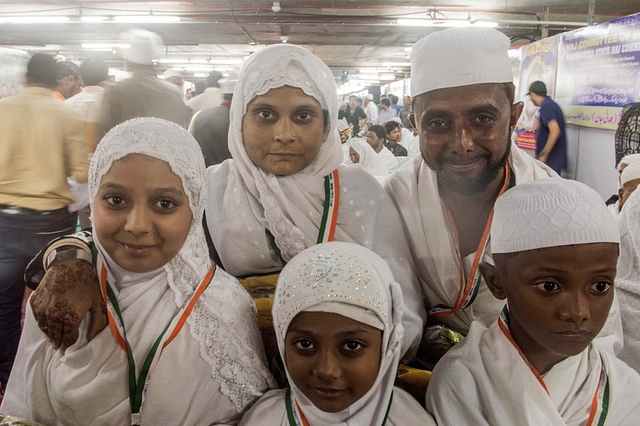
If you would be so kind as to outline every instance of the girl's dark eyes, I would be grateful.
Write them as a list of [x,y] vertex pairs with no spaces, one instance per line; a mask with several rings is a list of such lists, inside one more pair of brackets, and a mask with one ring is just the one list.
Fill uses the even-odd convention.
[[365,347],[362,343],[355,341],[348,341],[350,342],[346,342],[343,346],[343,350],[344,349],[348,351],[358,351],[364,348]]
[[296,348],[300,350],[307,350],[314,349],[314,346],[312,342],[308,340],[302,339],[298,340],[293,343]]
[[119,206],[123,204],[124,202],[123,198],[119,196],[106,196],[108,197],[104,197],[105,201],[109,204],[113,206]]
[[612,285],[608,282],[604,281],[601,281],[596,283],[590,288],[594,291],[598,293],[604,293],[608,291],[611,286]]

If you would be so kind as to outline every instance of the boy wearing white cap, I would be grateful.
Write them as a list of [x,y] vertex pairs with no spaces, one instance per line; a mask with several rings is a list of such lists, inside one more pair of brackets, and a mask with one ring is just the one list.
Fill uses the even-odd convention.
[[539,178],[557,175],[547,166],[533,159],[510,142],[510,137],[522,109],[522,102],[514,103],[514,88],[508,51],[510,39],[500,32],[489,28],[470,27],[451,29],[432,33],[414,45],[411,52],[412,68],[411,90],[414,114],[410,119],[420,138],[421,156],[413,156],[406,165],[388,178],[384,185],[398,207],[419,273],[430,317],[465,335],[473,319],[481,314],[500,311],[504,303],[491,295],[481,277],[478,266],[481,261],[490,261],[489,234],[494,201],[510,187]]
[[426,397],[427,407],[439,424],[510,425],[636,425],[640,414],[640,376],[612,353],[603,337],[596,338],[607,322],[614,298],[614,282],[619,248],[619,236],[616,223],[595,191],[578,182],[559,179],[544,179],[514,187],[496,202],[491,243],[495,266],[485,261],[480,267],[490,289],[497,299],[506,299],[507,303],[501,314],[488,314],[474,321],[466,339],[447,353],[434,370]]

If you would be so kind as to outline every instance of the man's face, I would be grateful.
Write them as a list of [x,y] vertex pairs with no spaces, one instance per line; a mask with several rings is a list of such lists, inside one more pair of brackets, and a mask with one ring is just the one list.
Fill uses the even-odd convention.
[[376,133],[373,131],[369,131],[367,134],[366,140],[369,145],[374,149],[377,149],[382,142],[381,138],[378,138]]
[[403,105],[406,110],[410,109],[411,105],[411,99],[410,97],[405,95],[403,98]]
[[356,98],[354,97],[350,97],[349,100],[349,106],[352,108],[356,107]]
[[440,187],[450,191],[470,196],[480,194],[495,179],[506,162],[510,151],[510,136],[522,110],[522,103],[511,105],[502,84],[480,84],[474,85],[434,90],[415,97],[413,124],[418,131],[422,155],[428,166],[437,173]]
[[631,195],[637,188],[640,183],[640,179],[633,179],[623,184],[620,193],[620,198],[619,200],[621,208],[628,199]]
[[380,104],[381,109],[385,111],[390,108],[390,107],[383,103]]

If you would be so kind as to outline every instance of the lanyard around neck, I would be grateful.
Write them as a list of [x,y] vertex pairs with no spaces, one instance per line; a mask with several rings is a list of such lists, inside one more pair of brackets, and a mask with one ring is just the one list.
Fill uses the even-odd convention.
[[[599,381],[593,397],[589,417],[586,426],[600,426],[604,425],[607,416],[610,403],[610,391],[609,380],[605,365],[601,357],[601,366],[599,374]],[[498,319],[498,326],[509,342],[513,345],[538,381],[549,396],[549,392],[542,378],[538,372],[529,361],[521,350],[510,332],[509,321],[509,315],[508,306],[505,305]]]
[[317,242],[319,244],[333,241],[336,227],[339,207],[340,195],[340,183],[338,171],[337,169],[330,174],[324,177],[324,182],[325,194],[324,209],[319,231]]
[[[494,210],[493,206],[491,210],[480,241],[467,279],[465,281],[465,276],[457,230],[452,215],[448,209],[444,207],[446,212],[447,218],[454,237],[456,253],[459,262],[460,286],[456,300],[453,307],[442,304],[437,305],[429,311],[429,315],[435,318],[440,318],[454,313],[471,305],[474,301],[477,295],[481,278],[481,274],[479,269],[479,265],[485,252],[489,237]],[[510,170],[508,164],[505,164],[505,175],[504,182],[498,194],[498,198],[508,189],[510,180]]]
[[[286,407],[288,420],[290,426],[310,426],[310,425],[304,414],[300,409],[299,405],[295,402],[295,409],[292,402],[291,393],[290,389],[287,389],[286,396]],[[393,398],[393,393],[392,391],[389,401],[387,409],[381,426],[385,426],[388,418]]]
[[107,281],[107,269],[102,261],[98,259],[98,269],[100,273],[100,288],[107,311],[109,326],[116,341],[126,353],[129,366],[129,397],[131,409],[131,425],[140,425],[140,414],[151,374],[158,362],[163,349],[169,345],[181,330],[194,307],[196,302],[211,282],[215,269],[214,264],[208,273],[192,293],[184,302],[179,310],[174,315],[169,323],[155,341],[146,357],[137,380],[135,362],[130,344],[127,338],[123,318],[115,294]]

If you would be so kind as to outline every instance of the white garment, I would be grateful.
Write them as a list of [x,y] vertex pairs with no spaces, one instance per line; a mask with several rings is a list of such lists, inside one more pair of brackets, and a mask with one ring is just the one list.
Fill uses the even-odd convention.
[[397,159],[389,149],[383,146],[380,152],[376,153],[383,161],[388,173],[392,173],[397,170],[401,166]]
[[614,218],[618,218],[618,217],[620,213],[620,209],[619,200],[617,201],[607,206],[607,207],[609,211],[613,216]]
[[[256,311],[250,297],[235,279],[218,268],[207,288],[196,303],[183,328],[163,352],[151,375],[141,413],[142,425],[173,424],[226,424],[238,422],[241,413],[274,383],[266,367],[262,345],[256,321]],[[157,270],[144,273],[131,273],[119,267],[102,248],[94,232],[99,261],[107,267],[108,285],[112,288],[121,310],[127,338],[132,347],[137,376],[148,352],[155,340],[212,267],[201,223],[206,197],[204,162],[196,141],[179,125],[160,119],[141,118],[128,121],[112,129],[103,139],[92,159],[89,174],[90,193],[95,197],[102,177],[116,160],[133,153],[148,155],[166,161],[180,178],[193,215],[190,231],[182,248],[174,258]],[[45,424],[70,425],[129,424],[131,418],[129,401],[127,357],[108,327],[89,343],[86,338],[88,318],[82,320],[79,340],[62,354],[53,349],[29,312],[14,367],[1,408],[2,412],[32,419]]]
[[[285,359],[285,341],[288,329],[295,316],[302,312],[324,312],[335,313],[373,326],[378,325],[382,328],[381,361],[375,382],[366,394],[341,412],[333,413],[324,412],[315,406],[294,383],[285,364],[285,368],[290,386],[292,406],[299,406],[302,414],[311,425],[380,426],[385,419],[393,391],[394,395],[391,403],[390,424],[406,425],[417,424],[434,424],[428,415],[415,401],[411,404],[412,397],[393,387],[400,354],[399,344],[403,336],[402,315],[402,291],[384,260],[369,250],[359,245],[333,242],[310,247],[291,260],[279,277],[272,311],[274,327],[281,357]],[[242,424],[273,426],[288,425],[284,399],[284,391],[279,391],[264,400],[260,400],[243,420]],[[419,421],[403,423],[406,419]],[[336,383],[341,383],[340,378],[336,378]],[[358,279],[351,279],[357,275]]]
[[407,144],[408,157],[410,158],[416,154],[420,154],[421,153],[419,135],[416,135],[411,138]]
[[[460,287],[460,262],[456,251],[454,238],[450,233],[443,205],[439,197],[436,173],[429,168],[420,155],[414,155],[405,166],[387,178],[384,185],[400,212],[415,264],[418,268],[423,291],[426,298],[427,310],[439,304],[454,306]],[[535,179],[557,175],[554,171],[531,157],[512,144],[509,164],[515,175],[516,185]],[[453,314],[438,318],[449,327],[466,335],[472,320],[476,317],[474,310],[478,309],[482,312],[488,312],[484,307],[477,305],[480,301],[476,300],[474,304]],[[480,292],[486,287],[484,280],[480,281]]]
[[[65,104],[69,106],[80,115],[86,124],[86,132],[97,132],[97,127],[100,119],[102,102],[105,88],[98,86],[85,86],[81,92],[64,101]],[[67,178],[75,196],[75,202],[67,206],[70,212],[75,212],[89,205],[89,195],[88,184],[80,184],[76,182],[74,178]],[[87,146],[88,151],[92,151],[95,148]]]
[[408,150],[409,144],[410,141],[414,138],[413,131],[404,127],[403,126],[401,130],[402,134],[402,140],[398,143],[403,147]]
[[206,108],[215,107],[220,105],[223,99],[223,95],[221,91],[218,87],[207,87],[203,93],[199,94],[194,98],[193,98],[186,102],[188,107],[192,108],[194,113]]
[[474,321],[467,337],[447,353],[435,367],[427,390],[426,401],[428,411],[433,414],[438,424],[447,425],[470,424],[481,426],[584,426],[588,419],[594,395],[600,380],[601,364],[605,366],[609,381],[609,406],[605,425],[637,425],[640,414],[640,376],[623,362],[593,341],[586,350],[555,365],[541,378],[549,392],[548,394],[517,348],[508,338],[498,324],[497,314],[489,314]]
[[[289,426],[286,410],[285,400],[286,390],[276,389],[268,392],[252,407],[242,419],[239,426]],[[385,426],[435,426],[436,424],[433,419],[416,400],[415,398],[400,388],[394,387],[393,392],[393,401],[389,411],[389,416]],[[328,423],[319,423],[319,425],[325,425]],[[310,426],[315,426],[312,422]]]
[[622,351],[618,354],[621,359],[628,363],[631,367],[640,372],[640,191],[634,191],[626,202],[618,217],[618,222],[621,241],[616,280],[615,282],[616,292],[620,305],[622,323],[624,334],[624,346]]
[[372,101],[371,101],[365,106],[364,111],[367,116],[367,124],[369,127],[375,123],[376,123],[378,116],[378,106]]
[[366,141],[359,139],[352,139],[347,142],[359,155],[359,164],[369,173],[376,177],[385,177],[389,174],[382,160]]
[[[358,166],[342,166],[343,156],[336,124],[338,107],[334,78],[328,67],[312,53],[298,46],[281,44],[267,47],[253,54],[244,64],[239,76],[230,113],[229,148],[233,158],[208,169],[209,195],[206,217],[213,243],[226,271],[235,276],[243,276],[279,272],[283,267],[283,261],[288,261],[305,248],[316,244],[322,218],[325,198],[325,177],[337,169],[340,182],[340,196],[335,241],[353,242],[368,247],[387,261],[406,295],[404,349],[417,348],[426,316],[415,269],[411,262],[407,243],[402,233],[398,214],[378,182]],[[247,105],[254,97],[285,85],[301,88],[306,94],[315,98],[329,114],[329,127],[316,159],[302,171],[290,176],[276,176],[256,167],[247,155],[242,138],[242,119]]]

